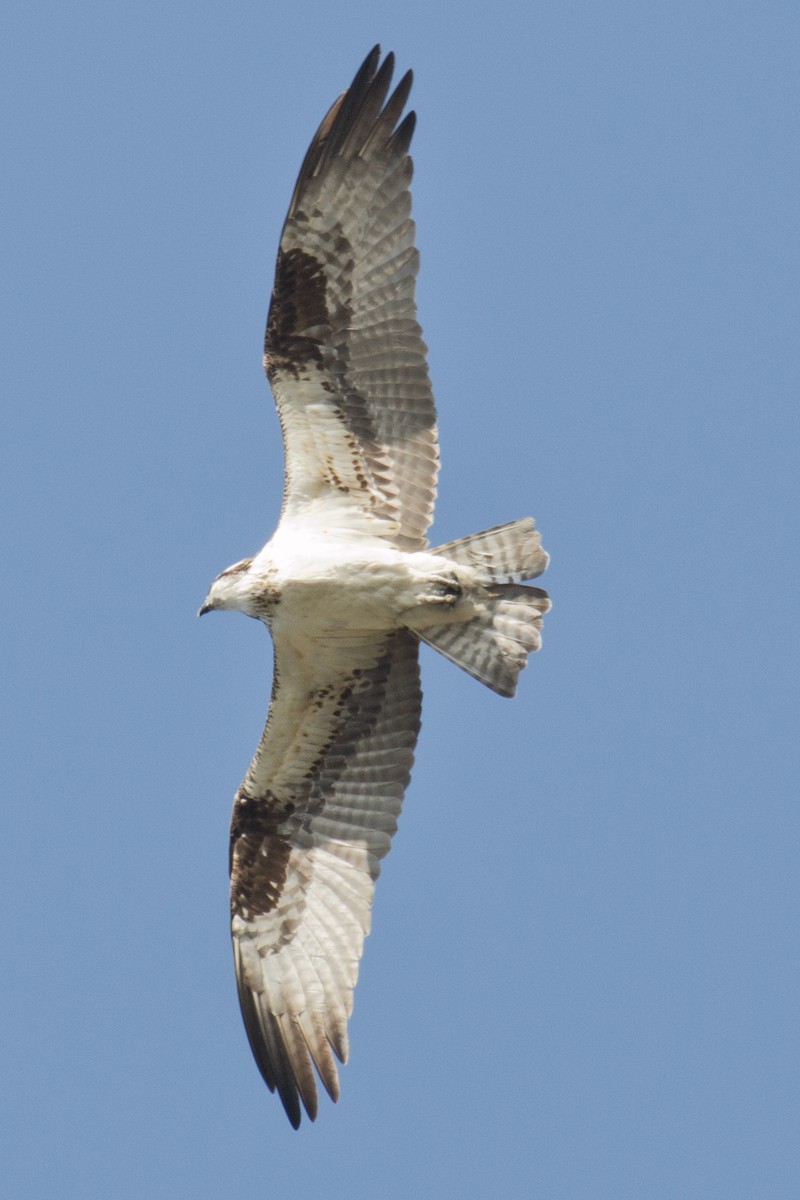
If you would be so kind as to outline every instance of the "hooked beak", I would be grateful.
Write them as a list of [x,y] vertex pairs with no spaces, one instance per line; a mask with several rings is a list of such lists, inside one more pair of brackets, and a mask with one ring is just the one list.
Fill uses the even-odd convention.
[[198,611],[197,616],[200,617],[213,610],[215,606],[207,601],[203,603],[203,604]]

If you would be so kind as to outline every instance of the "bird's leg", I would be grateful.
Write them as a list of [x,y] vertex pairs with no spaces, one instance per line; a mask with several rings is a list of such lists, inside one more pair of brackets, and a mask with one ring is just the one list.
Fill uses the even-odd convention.
[[452,607],[463,597],[464,590],[455,573],[450,572],[430,577],[426,582],[426,590],[419,594],[418,599],[421,604],[434,604]]
[[416,595],[416,603],[400,615],[401,623],[412,630],[456,622],[463,622],[470,619],[480,611],[480,606],[462,583],[455,571],[442,571],[425,578]]

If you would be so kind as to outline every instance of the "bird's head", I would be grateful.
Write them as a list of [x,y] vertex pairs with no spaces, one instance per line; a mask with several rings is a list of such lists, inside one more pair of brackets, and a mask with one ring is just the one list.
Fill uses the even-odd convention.
[[227,568],[214,580],[204,601],[198,612],[199,617],[212,610],[223,610],[242,611],[251,615],[249,602],[252,591],[252,581],[248,573],[252,563],[252,558],[247,558]]

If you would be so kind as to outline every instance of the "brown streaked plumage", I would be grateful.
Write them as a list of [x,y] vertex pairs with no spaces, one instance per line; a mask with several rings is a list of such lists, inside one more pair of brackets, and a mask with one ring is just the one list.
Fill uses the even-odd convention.
[[500,695],[512,696],[529,653],[539,648],[541,621],[550,604],[544,591],[521,584],[543,572],[548,561],[531,517],[431,549],[427,547],[439,462],[435,410],[414,296],[418,261],[410,212],[412,113],[402,116],[411,85],[410,71],[389,95],[394,59],[375,48],[326,116],[305,155],[282,234],[265,341],[265,365],[280,416],[286,455],[283,510],[277,531],[263,550],[218,575],[201,610],[233,609],[265,621],[273,637],[275,666],[268,720],[258,748],[235,798],[231,828],[231,922],[239,997],[250,1046],[267,1085],[278,1092],[292,1125],[317,1114],[317,1076],[334,1101],[340,1093],[336,1062],[348,1059],[347,1025],[381,859],[389,849],[410,774],[420,722],[419,642],[424,640]]

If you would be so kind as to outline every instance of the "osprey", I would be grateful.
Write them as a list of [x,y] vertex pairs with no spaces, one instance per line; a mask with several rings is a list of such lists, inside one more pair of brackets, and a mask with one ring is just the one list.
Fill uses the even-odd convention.
[[334,1102],[340,1094],[336,1062],[348,1058],[347,1025],[380,862],[389,849],[409,777],[420,724],[419,642],[426,642],[500,695],[511,696],[530,652],[539,648],[542,616],[551,607],[545,591],[520,584],[541,574],[549,561],[530,517],[429,549],[425,537],[432,518],[439,461],[435,409],[414,299],[418,258],[410,216],[411,142],[416,114],[402,116],[413,78],[409,71],[387,100],[395,60],[375,48],[321,123],[302,165],[281,237],[265,340],[265,367],[277,404],[285,446],[285,485],[281,518],[275,535],[259,553],[226,569],[214,580],[200,613],[219,608],[243,612],[266,623],[274,643],[274,674],[267,726],[233,803],[230,850],[232,938],[240,1004],[252,1052],[270,1090],[277,1090],[292,1126],[299,1127],[302,1104],[312,1121],[318,1112],[315,1071]]

